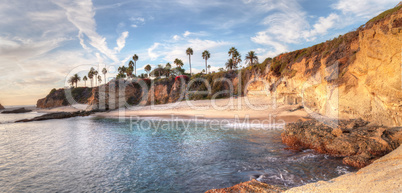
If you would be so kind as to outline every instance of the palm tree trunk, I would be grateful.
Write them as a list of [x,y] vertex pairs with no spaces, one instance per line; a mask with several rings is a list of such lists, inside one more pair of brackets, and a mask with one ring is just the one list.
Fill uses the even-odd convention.
[[137,76],[136,71],[136,60],[134,63],[135,76]]
[[207,59],[205,59],[205,63],[206,69],[205,67],[206,71],[206,75],[207,73]]
[[104,78],[105,84],[107,83],[106,78],[106,74],[104,74]]
[[190,77],[192,75],[191,64],[191,56],[189,54],[189,58],[190,72]]

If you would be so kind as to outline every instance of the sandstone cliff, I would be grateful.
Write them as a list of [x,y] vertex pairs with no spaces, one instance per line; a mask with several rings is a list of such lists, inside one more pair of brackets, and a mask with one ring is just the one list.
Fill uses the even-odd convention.
[[[385,12],[354,31],[329,41],[304,49],[282,54],[272,59],[268,58],[263,63],[237,71],[216,73],[212,74],[193,76],[192,79],[199,78],[204,78],[211,87],[211,91],[208,95],[201,92],[208,90],[205,82],[196,81],[189,86],[183,82],[168,78],[145,83],[149,87],[143,91],[138,85],[141,80],[123,81],[123,87],[119,86],[118,81],[113,81],[103,86],[92,89],[76,88],[74,97],[81,103],[90,104],[91,108],[112,109],[127,105],[169,103],[182,100],[185,95],[190,99],[204,99],[228,97],[231,95],[220,91],[229,89],[230,85],[224,81],[216,82],[219,78],[227,78],[233,84],[234,95],[272,95],[279,103],[302,104],[308,112],[317,117],[322,115],[333,118],[346,119],[362,118],[367,121],[388,126],[397,126],[402,124],[401,50],[402,44],[402,13],[401,6]],[[46,98],[39,100],[37,106],[41,108],[69,105],[60,89],[51,92]],[[185,93],[186,89],[193,92]]]
[[[289,53],[282,54],[269,62],[266,72],[258,77],[269,82],[271,94],[276,95],[279,102],[290,103],[302,103],[308,111],[335,118],[362,118],[368,121],[389,126],[398,126],[402,124],[402,96],[401,73],[402,21],[402,13],[401,6],[383,13],[355,31],[315,46]],[[249,93],[265,89],[261,81],[249,88]]]

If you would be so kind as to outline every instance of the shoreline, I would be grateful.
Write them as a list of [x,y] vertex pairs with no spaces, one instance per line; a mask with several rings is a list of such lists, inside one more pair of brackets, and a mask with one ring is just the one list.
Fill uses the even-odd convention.
[[[222,110],[211,109],[205,110],[194,110],[187,106],[186,100],[173,105],[169,104],[150,106],[146,106],[141,109],[134,110],[126,109],[121,109],[105,112],[98,112],[92,115],[93,117],[108,118],[125,118],[132,117],[158,119],[159,118],[165,119],[178,118],[186,120],[190,120],[198,116],[201,120],[224,119],[234,120],[237,116],[241,122],[247,115],[250,121],[256,120],[257,121],[266,120],[270,117],[276,117],[272,120],[283,120],[286,124],[300,121],[312,120],[308,113],[298,105],[280,105],[275,109],[271,108],[263,111],[260,111],[242,106],[234,106],[234,109]],[[314,183],[310,183],[302,186],[291,188],[285,191],[284,189],[275,189],[287,192],[333,192],[345,190],[352,191],[370,190],[373,191],[402,190],[402,187],[394,184],[402,184],[402,147],[400,147],[356,172],[343,175],[328,181],[321,181]],[[277,188],[268,184],[255,182],[253,180],[222,189],[212,190],[208,192],[230,192],[240,190],[252,190],[256,188],[261,192],[267,191],[272,191],[272,188]],[[71,107],[59,107],[51,109],[39,110],[37,112],[48,113],[61,112],[67,110],[70,112],[79,111]],[[190,101],[197,107],[205,107],[211,101],[202,100],[200,101]],[[267,101],[256,98],[255,105],[272,105],[261,101]],[[229,99],[220,99],[216,102],[221,106],[226,105]],[[394,172],[394,176],[386,177],[385,174]],[[169,106],[175,106],[172,108],[165,108]],[[260,187],[271,188],[268,190]],[[371,186],[370,183],[378,184]],[[242,96],[239,100],[244,100]],[[386,180],[391,178],[391,182]],[[380,184],[376,183],[377,180]]]

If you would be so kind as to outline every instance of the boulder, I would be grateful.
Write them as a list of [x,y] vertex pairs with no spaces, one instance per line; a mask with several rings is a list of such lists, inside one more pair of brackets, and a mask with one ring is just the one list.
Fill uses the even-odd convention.
[[[344,157],[343,162],[348,165],[360,168],[368,165],[378,158],[386,154],[399,147],[402,142],[402,127],[387,128],[387,127],[370,125],[365,121],[361,119],[355,119],[351,120],[340,120],[338,125],[331,125],[315,120],[311,120],[303,122],[291,123],[285,126],[285,130],[282,134],[282,142],[294,149],[300,150],[303,149],[313,149],[320,153],[328,154],[333,156]],[[328,120],[328,122],[333,123],[337,121],[332,120]]]
[[231,187],[219,189],[215,189],[211,190],[205,192],[208,193],[227,193],[238,192],[257,193],[277,193],[285,191],[285,189],[281,187],[271,185],[260,182],[254,179],[253,180],[246,182],[241,183]]

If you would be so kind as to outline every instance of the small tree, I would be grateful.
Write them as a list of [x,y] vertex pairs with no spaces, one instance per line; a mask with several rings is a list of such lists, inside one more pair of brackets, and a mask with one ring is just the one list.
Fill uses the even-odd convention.
[[148,74],[149,77],[149,73],[152,69],[151,64],[150,66],[149,64],[145,66],[144,69]]
[[177,58],[174,60],[174,62],[178,68],[179,66],[181,69],[183,65],[184,65],[182,61],[183,60],[181,60]]
[[[208,66],[208,70],[210,74],[211,73],[211,69],[210,71],[211,66],[209,64]],[[208,73],[208,72],[207,71],[207,73]]]

